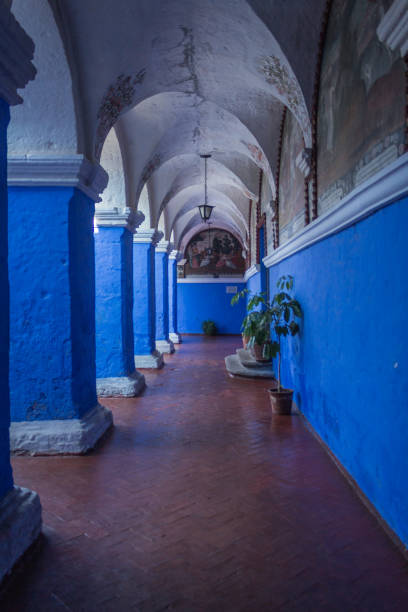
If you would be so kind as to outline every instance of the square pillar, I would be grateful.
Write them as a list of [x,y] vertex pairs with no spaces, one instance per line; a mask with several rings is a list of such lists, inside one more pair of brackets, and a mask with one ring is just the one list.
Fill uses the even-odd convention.
[[169,255],[168,267],[169,287],[169,338],[173,343],[177,344],[181,343],[181,337],[177,330],[177,262],[179,255],[178,250],[172,250]]
[[7,43],[0,49],[0,297],[0,456],[0,583],[40,534],[42,521],[40,500],[37,493],[14,485],[10,460],[9,428],[10,424],[9,371],[9,314],[8,247],[8,204],[7,181],[7,129],[10,117],[9,106],[23,102],[16,90],[24,87],[27,81],[35,77],[35,69],[31,62],[34,46],[31,40],[20,26],[11,13],[8,7],[4,6],[0,11],[0,34]]
[[172,244],[167,241],[160,241],[156,247],[155,252],[155,266],[156,310],[156,349],[163,353],[174,353],[174,343],[169,339],[169,289],[168,266],[168,256],[172,249]]
[[135,214],[126,212],[121,215],[116,211],[98,211],[96,216],[95,249],[96,281],[96,362],[97,392],[98,396],[117,396],[132,397],[138,395],[145,387],[145,377],[135,369],[134,356],[133,311],[133,236],[134,226],[131,218]]
[[136,231],[133,237],[133,268],[134,290],[133,316],[135,353],[134,358],[136,367],[145,368],[160,368],[164,365],[162,353],[156,349],[155,288],[155,247],[163,234],[153,229],[142,229]]
[[107,175],[99,165],[93,165],[80,155],[56,157],[34,156],[9,158],[9,260],[11,315],[10,375],[11,397],[11,448],[14,452],[35,454],[82,453],[91,448],[112,424],[112,413],[97,403],[95,364],[95,272],[93,224],[94,203],[107,181]]

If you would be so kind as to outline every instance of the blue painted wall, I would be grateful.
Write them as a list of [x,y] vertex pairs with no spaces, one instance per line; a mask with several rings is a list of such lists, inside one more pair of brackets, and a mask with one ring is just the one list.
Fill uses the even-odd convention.
[[7,128],[9,121],[9,105],[0,98],[0,293],[1,297],[0,302],[0,409],[0,498],[12,488],[13,482],[10,462],[9,441],[10,408],[9,399],[9,301],[8,268],[7,260],[8,254],[8,214],[7,191]]
[[156,251],[155,256],[155,275],[156,297],[156,340],[168,340],[169,330],[169,300],[168,277],[168,254],[166,253]]
[[96,374],[98,378],[127,376],[134,372],[134,346],[132,313],[133,307],[133,235],[127,229],[118,227],[100,227],[95,237],[96,289]]
[[93,223],[94,203],[79,190],[67,187],[14,187],[9,189],[9,264],[11,313],[10,326],[10,379],[12,420],[29,420],[60,419],[79,417],[96,405],[95,366],[95,299]]
[[[262,285],[261,272],[257,272],[256,274],[249,278],[247,282],[246,287],[250,292],[251,294],[260,293],[262,290]],[[249,294],[246,300],[246,304],[250,298]],[[259,311],[260,307],[256,309]]]
[[404,199],[379,211],[365,220],[294,255],[270,269],[271,291],[274,292],[277,278],[284,273],[295,276],[295,293],[304,310],[304,321],[301,339],[292,339],[283,363],[283,384],[295,389],[295,398],[303,413],[346,468],[381,514],[406,545],[408,541],[408,334],[408,250],[407,245],[408,199]]
[[241,300],[237,305],[231,307],[230,302],[233,295],[226,293],[226,287],[230,285],[237,286],[239,292],[245,288],[245,283],[228,282],[224,283],[178,283],[177,287],[178,295],[178,333],[203,333],[201,326],[202,322],[209,319],[215,321],[219,334],[241,334],[241,324],[245,314],[245,301]]
[[155,313],[155,251],[154,246],[150,243],[135,243],[133,245],[133,268],[134,290],[133,320],[134,330],[134,351],[135,355],[144,355],[151,354],[155,349],[155,338],[156,334]]

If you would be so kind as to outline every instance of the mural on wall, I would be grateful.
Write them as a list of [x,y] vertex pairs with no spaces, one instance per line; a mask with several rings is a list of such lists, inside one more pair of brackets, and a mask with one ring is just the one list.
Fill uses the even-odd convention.
[[283,134],[280,171],[279,188],[279,234],[280,244],[284,243],[295,233],[304,227],[305,187],[304,177],[296,164],[296,159],[299,154],[304,148],[303,136],[298,123],[291,112],[287,112],[286,115]]
[[404,153],[405,85],[404,63],[397,51],[391,52],[376,36],[376,27],[391,4],[391,0],[334,0],[331,11],[323,57],[318,114],[318,182],[319,214],[336,205],[338,201],[354,188]]
[[205,230],[195,235],[190,241],[186,249],[185,254],[186,261],[185,266],[185,276],[195,276],[199,275],[212,276],[239,276],[244,274],[245,270],[245,261],[242,255],[243,248],[240,242],[229,232],[221,229],[211,228],[210,231]]

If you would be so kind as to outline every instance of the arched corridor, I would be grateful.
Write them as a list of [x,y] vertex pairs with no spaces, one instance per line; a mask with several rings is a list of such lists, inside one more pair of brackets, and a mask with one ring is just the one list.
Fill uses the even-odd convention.
[[45,539],[26,571],[13,582],[1,609],[5,612],[48,610],[223,610],[227,611],[280,610],[406,610],[408,605],[408,575],[406,563],[299,417],[270,416],[265,400],[266,380],[249,385],[247,380],[229,377],[220,365],[225,355],[234,350],[238,341],[233,337],[203,339],[189,336],[164,369],[147,374],[148,389],[140,398],[105,400],[114,413],[115,429],[98,449],[86,457],[14,458],[13,465],[17,481],[39,492],[43,505]]
[[408,0],[0,0],[0,595],[7,610],[196,610],[407,610],[408,508],[408,336],[407,329],[408,287]]

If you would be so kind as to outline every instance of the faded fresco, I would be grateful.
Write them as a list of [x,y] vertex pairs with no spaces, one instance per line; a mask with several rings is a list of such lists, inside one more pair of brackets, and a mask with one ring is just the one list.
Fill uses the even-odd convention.
[[397,158],[404,151],[405,85],[404,64],[398,52],[391,52],[376,36],[376,27],[391,4],[391,0],[334,0],[332,7],[327,34],[322,67],[318,119],[318,182],[319,214],[334,206],[351,190]]
[[305,187],[305,183],[304,176],[296,165],[296,159],[299,154],[304,148],[304,143],[302,133],[298,123],[291,112],[287,112],[284,127],[282,146],[279,187],[279,242],[282,244],[287,241],[290,237],[304,227]]
[[244,274],[245,270],[245,261],[242,256],[242,252],[243,248],[239,241],[230,233],[224,230],[211,227],[210,231],[203,231],[195,235],[190,241],[185,252],[185,277],[198,275],[217,276],[239,276]]

